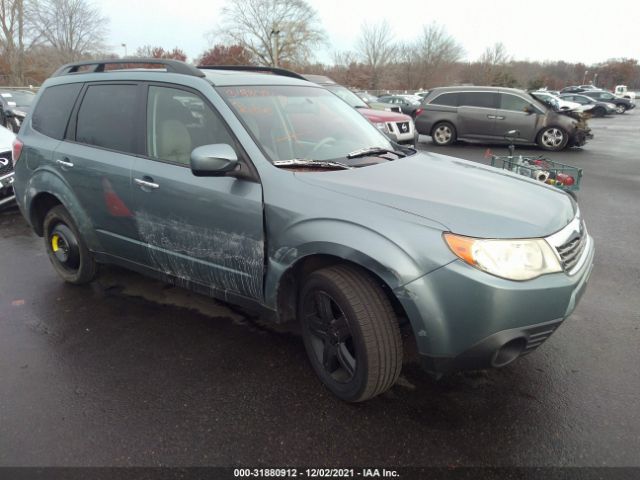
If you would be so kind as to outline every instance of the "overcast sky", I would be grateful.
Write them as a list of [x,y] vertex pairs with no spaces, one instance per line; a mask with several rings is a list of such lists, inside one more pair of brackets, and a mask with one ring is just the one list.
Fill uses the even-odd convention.
[[[365,21],[371,23],[387,19],[393,28],[397,40],[410,40],[418,37],[423,25],[434,21],[443,25],[464,47],[467,60],[477,60],[486,47],[502,41],[515,60],[564,60],[571,62],[595,63],[614,57],[627,57],[640,59],[640,0],[618,0],[614,2],[587,0],[524,1],[518,0],[404,0],[389,2],[365,0],[309,0],[316,11],[331,43],[318,54],[318,60],[330,64],[333,51],[353,50],[361,24]],[[147,44],[171,49],[175,46],[182,48],[191,60],[200,55],[210,45],[206,34],[220,23],[219,10],[226,0],[146,0],[140,3],[133,0],[100,0],[94,2],[110,20],[108,43],[110,48],[121,56],[125,53],[121,43],[126,43],[129,55],[139,47]]]

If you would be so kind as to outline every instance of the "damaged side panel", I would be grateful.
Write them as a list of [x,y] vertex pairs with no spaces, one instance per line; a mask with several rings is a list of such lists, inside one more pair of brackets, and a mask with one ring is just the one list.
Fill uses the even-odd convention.
[[191,282],[211,287],[212,291],[230,292],[262,303],[263,297],[264,254],[264,235],[261,185],[250,181],[228,177],[195,177],[188,167],[139,159],[134,164],[133,178],[143,178],[153,171],[153,181],[160,186],[153,191],[133,186],[133,209],[135,222],[140,243],[146,251],[148,265],[160,272],[172,277],[186,286]]

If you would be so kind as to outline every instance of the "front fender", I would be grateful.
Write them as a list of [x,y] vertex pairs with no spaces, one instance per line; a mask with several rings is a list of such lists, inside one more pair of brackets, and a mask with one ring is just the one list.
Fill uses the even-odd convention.
[[[274,307],[276,303],[278,288],[283,274],[301,260],[312,255],[331,255],[357,264],[381,278],[392,289],[400,287],[449,261],[449,255],[442,255],[441,260],[437,254],[427,262],[424,255],[412,252],[408,244],[402,245],[379,232],[358,224],[338,219],[314,219],[300,222],[279,233],[269,246],[267,275],[265,280],[265,298],[267,306]],[[441,242],[441,232],[421,227],[426,238],[430,233]],[[425,238],[425,250],[430,242]]]
[[100,243],[96,236],[94,227],[87,213],[82,207],[73,191],[64,178],[56,171],[46,166],[34,172],[30,177],[21,195],[21,202],[25,216],[37,234],[41,234],[42,225],[37,225],[36,219],[37,215],[35,208],[39,196],[47,194],[56,198],[70,214],[89,249],[93,251],[101,251]]

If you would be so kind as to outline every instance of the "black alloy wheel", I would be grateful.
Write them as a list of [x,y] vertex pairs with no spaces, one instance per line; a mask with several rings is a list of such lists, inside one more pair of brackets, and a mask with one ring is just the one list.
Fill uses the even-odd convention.
[[303,338],[310,361],[317,374],[328,389],[342,400],[356,402],[367,400],[389,389],[398,378],[402,364],[402,347],[397,319],[389,301],[381,287],[367,272],[350,265],[337,265],[313,272],[308,276],[300,293],[298,308],[298,317],[301,321]]

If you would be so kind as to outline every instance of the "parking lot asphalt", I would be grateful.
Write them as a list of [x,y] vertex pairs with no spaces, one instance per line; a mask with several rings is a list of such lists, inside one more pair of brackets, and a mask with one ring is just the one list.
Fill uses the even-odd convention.
[[[589,288],[572,317],[536,352],[503,369],[456,374],[436,382],[423,373],[409,354],[399,381],[389,392],[365,404],[349,405],[337,400],[321,386],[308,363],[301,340],[295,333],[267,331],[261,321],[221,303],[117,269],[105,269],[99,280],[84,288],[65,285],[50,267],[41,240],[33,234],[15,209],[0,213],[0,466],[131,466],[241,465],[370,466],[640,466],[640,198],[640,111],[590,122],[596,137],[581,149],[549,154],[549,158],[585,169],[579,200],[587,225],[596,242],[596,261]],[[482,162],[487,145],[458,145],[446,148],[433,147],[428,137],[421,137],[420,148]],[[522,215],[538,207],[534,204],[522,204]],[[495,153],[507,152],[505,147],[490,146]]]

